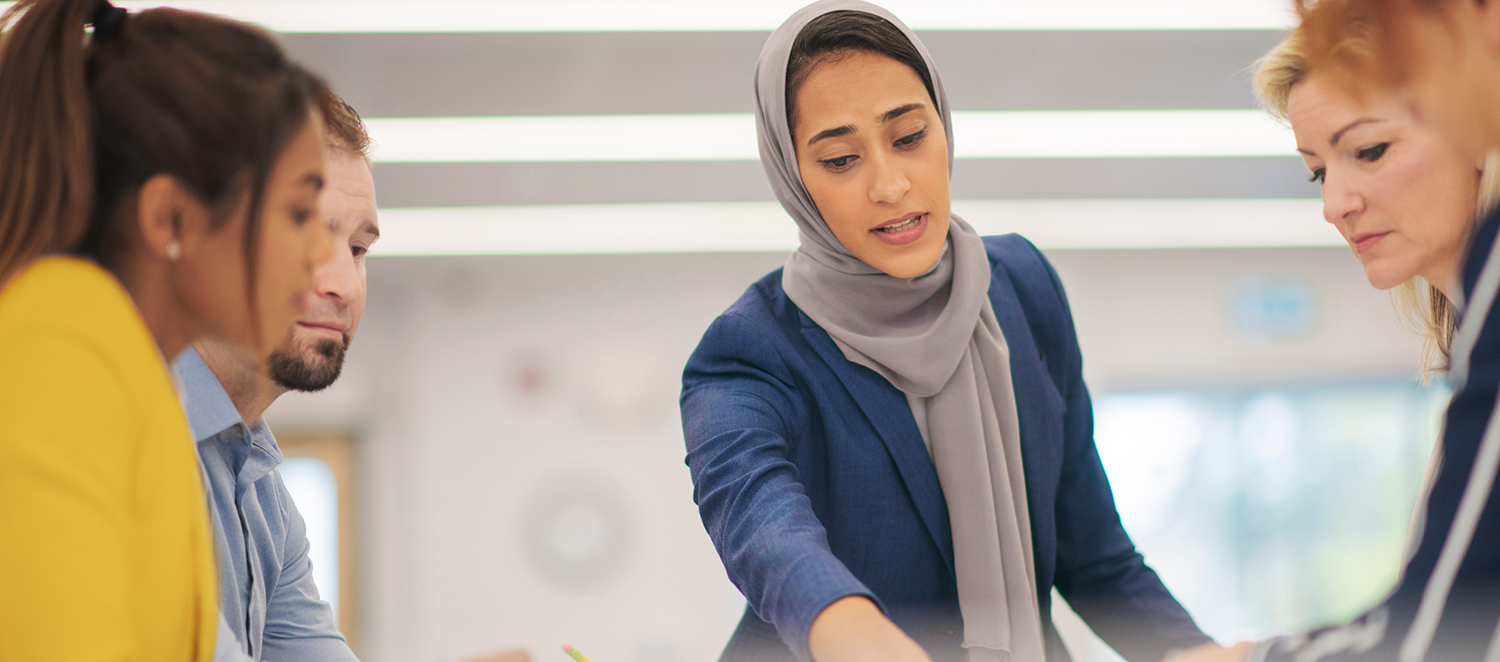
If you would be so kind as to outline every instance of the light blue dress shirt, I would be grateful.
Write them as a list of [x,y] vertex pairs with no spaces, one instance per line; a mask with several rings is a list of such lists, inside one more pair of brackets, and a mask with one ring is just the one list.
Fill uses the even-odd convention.
[[[241,662],[246,659],[311,662],[358,662],[335,623],[330,605],[321,600],[313,579],[306,526],[276,468],[284,459],[275,439],[263,420],[247,426],[215,375],[190,347],[172,365],[182,386],[184,403],[204,473],[214,532],[222,618],[215,662]],[[224,640],[226,628],[236,639],[237,647]]]

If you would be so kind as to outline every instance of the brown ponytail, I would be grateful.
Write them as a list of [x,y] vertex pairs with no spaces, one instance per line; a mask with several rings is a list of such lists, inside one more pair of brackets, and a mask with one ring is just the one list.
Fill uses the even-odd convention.
[[76,248],[87,233],[94,198],[92,124],[85,78],[85,25],[94,4],[88,0],[18,4],[0,17],[3,39],[0,43],[0,285],[22,266],[41,254]]
[[254,299],[261,199],[273,163],[306,121],[325,88],[318,79],[288,60],[267,32],[249,25],[211,15],[165,8],[130,14],[89,38],[83,26],[102,4],[99,0],[21,0],[0,19],[0,26],[9,26],[0,43],[0,282],[33,259],[50,251],[88,254],[110,269],[119,263],[134,231],[134,215],[118,213],[149,177],[170,175],[214,212],[217,228],[248,202],[244,241],[249,301]]

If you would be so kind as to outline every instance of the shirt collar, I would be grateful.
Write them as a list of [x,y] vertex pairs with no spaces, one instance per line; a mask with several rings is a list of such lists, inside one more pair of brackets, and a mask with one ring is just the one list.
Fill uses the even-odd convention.
[[216,376],[193,348],[189,347],[177,358],[172,367],[183,387],[181,395],[188,420],[196,442],[201,443],[236,425],[244,425],[244,421]]

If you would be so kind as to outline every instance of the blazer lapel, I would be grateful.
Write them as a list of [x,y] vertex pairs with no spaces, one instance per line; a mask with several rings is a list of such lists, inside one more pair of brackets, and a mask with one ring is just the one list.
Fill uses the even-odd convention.
[[904,395],[884,378],[872,370],[849,361],[825,331],[800,312],[803,322],[802,333],[822,359],[838,377],[879,435],[891,456],[927,530],[940,551],[951,573],[954,569],[951,528],[944,496],[933,465]]

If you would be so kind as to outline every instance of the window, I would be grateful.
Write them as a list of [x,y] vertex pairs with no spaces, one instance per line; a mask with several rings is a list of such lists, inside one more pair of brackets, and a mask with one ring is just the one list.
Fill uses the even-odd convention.
[[286,459],[278,469],[306,524],[314,579],[322,599],[330,603],[340,629],[353,647],[355,643],[354,518],[351,447],[349,438],[340,436],[308,436],[291,435],[277,438]]
[[1399,570],[1413,509],[1449,395],[1446,390],[1398,383],[1312,387],[1114,393],[1096,398],[1096,439],[1125,527],[1149,562],[1207,632],[1224,641],[1267,636],[1345,620],[1378,602],[1391,589]]

